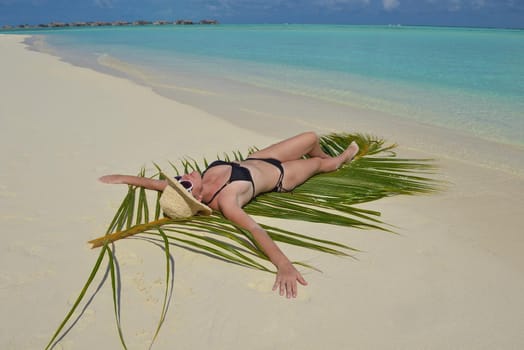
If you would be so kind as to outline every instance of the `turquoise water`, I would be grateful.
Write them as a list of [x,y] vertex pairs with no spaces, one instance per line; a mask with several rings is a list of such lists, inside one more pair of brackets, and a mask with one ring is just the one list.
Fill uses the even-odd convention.
[[304,25],[221,25],[217,26],[161,26],[75,29],[40,32],[48,44],[63,55],[100,63],[131,75],[148,76],[141,81],[149,85],[164,84],[181,73],[239,82],[279,91],[284,91],[336,104],[357,107],[386,113],[393,118],[404,118],[455,129],[480,137],[511,144],[524,145],[524,30],[415,27]]

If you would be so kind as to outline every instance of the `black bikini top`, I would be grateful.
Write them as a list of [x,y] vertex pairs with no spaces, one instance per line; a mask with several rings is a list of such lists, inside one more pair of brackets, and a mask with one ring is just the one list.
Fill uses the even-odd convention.
[[214,193],[210,200],[206,202],[201,202],[207,205],[212,202],[215,198],[226,186],[232,182],[237,181],[247,181],[251,182],[253,189],[253,199],[255,196],[255,187],[253,179],[250,172],[248,168],[244,167],[237,163],[233,162],[229,162],[220,160],[217,160],[212,162],[202,174],[202,179],[209,168],[222,165],[227,165],[231,166],[231,174],[227,182]]

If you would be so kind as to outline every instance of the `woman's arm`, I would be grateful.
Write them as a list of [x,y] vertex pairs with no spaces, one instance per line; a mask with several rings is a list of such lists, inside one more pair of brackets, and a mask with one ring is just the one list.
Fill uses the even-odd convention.
[[262,227],[255,222],[240,206],[234,196],[221,196],[218,203],[219,208],[223,215],[237,225],[251,232],[255,240],[277,269],[277,274],[273,290],[279,289],[279,293],[283,296],[285,294],[287,298],[297,297],[297,281],[303,285],[307,285],[307,283],[300,273],[296,269],[285,255]]
[[99,181],[110,184],[124,184],[142,187],[147,189],[159,191],[163,191],[167,185],[167,181],[161,180],[152,179],[144,177],[115,174],[113,175],[106,175],[99,178]]

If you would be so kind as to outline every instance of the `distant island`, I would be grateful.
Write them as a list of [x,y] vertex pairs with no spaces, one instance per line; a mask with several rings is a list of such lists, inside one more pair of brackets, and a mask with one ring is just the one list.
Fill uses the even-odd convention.
[[27,24],[22,24],[14,26],[8,25],[1,26],[3,30],[18,29],[28,29],[51,28],[81,27],[92,27],[115,26],[132,26],[155,25],[190,25],[199,24],[206,25],[219,24],[218,20],[206,19],[195,22],[191,20],[180,19],[175,21],[164,21],[166,20],[150,21],[141,20],[133,21],[118,21],[108,22],[102,21],[80,22],[73,22],[69,23],[59,22],[53,22],[46,24],[31,25]]

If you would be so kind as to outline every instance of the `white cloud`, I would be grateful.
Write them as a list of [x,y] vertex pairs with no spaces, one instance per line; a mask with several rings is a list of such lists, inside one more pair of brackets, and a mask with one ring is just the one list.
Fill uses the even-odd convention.
[[400,6],[400,1],[398,0],[382,0],[382,3],[385,10],[390,11]]
[[483,8],[486,4],[486,0],[472,0],[471,3],[473,8],[478,9]]
[[[467,10],[477,10],[484,9],[490,7],[497,6],[502,1],[498,0],[424,0],[425,3],[436,8],[441,8],[445,9],[450,12],[455,12]],[[505,4],[511,6],[511,3],[515,0],[506,0]]]
[[96,6],[102,8],[113,8],[116,1],[114,0],[94,0],[95,7]]
[[336,7],[346,5],[369,5],[370,1],[371,0],[314,0],[313,4],[324,7]]
[[462,0],[450,0],[448,4],[448,10],[452,12],[456,12],[461,10],[462,8]]

